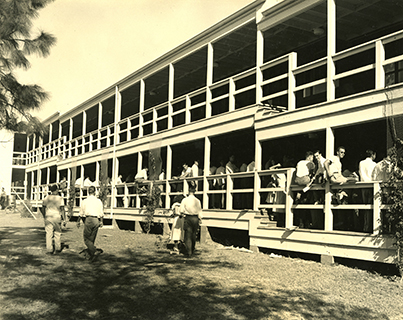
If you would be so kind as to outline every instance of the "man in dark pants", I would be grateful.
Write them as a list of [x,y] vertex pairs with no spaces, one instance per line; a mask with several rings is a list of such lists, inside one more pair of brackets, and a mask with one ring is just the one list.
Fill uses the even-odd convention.
[[83,201],[80,209],[79,216],[77,222],[77,227],[80,227],[80,222],[83,217],[85,217],[84,228],[83,237],[84,235],[84,242],[87,247],[88,257],[90,261],[94,260],[95,256],[102,252],[102,250],[96,248],[94,244],[97,234],[99,228],[103,226],[103,218],[104,214],[102,201],[95,196],[95,186],[90,186],[88,190],[89,196]]
[[186,253],[185,254],[186,257],[191,257],[194,252],[195,248],[196,239],[197,233],[202,216],[202,212],[200,200],[196,198],[194,194],[196,190],[195,186],[191,185],[189,188],[189,196],[182,200],[180,208],[180,213],[185,216],[184,225],[184,241]]

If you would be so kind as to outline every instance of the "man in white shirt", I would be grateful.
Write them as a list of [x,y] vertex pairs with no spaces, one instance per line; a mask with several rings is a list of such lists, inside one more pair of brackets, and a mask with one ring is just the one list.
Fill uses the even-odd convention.
[[391,155],[392,157],[392,149],[388,149],[387,152],[387,156],[381,161],[376,164],[372,173],[372,180],[375,181],[381,181],[385,182],[389,180],[392,170]]
[[[366,150],[366,159],[360,161],[359,166],[359,172],[361,181],[368,182],[372,181],[372,175],[376,164],[374,161],[376,157],[376,153],[371,150]],[[361,190],[362,196],[363,204],[371,204],[373,201],[373,190],[371,189],[365,188]],[[364,231],[369,232],[371,227],[371,210],[363,210],[364,224]]]
[[324,162],[324,166],[326,170],[327,175],[329,178],[330,182],[338,184],[342,184],[348,182],[357,182],[357,178],[356,174],[355,176],[344,177],[342,173],[342,166],[341,159],[345,157],[346,152],[345,147],[341,146],[337,148],[336,155],[333,156],[328,159]]
[[77,227],[80,227],[80,222],[82,218],[85,218],[83,235],[84,239],[84,242],[87,247],[87,251],[89,260],[92,261],[95,257],[97,255],[103,251],[96,248],[94,244],[97,234],[99,228],[103,226],[103,220],[104,214],[102,201],[95,196],[95,187],[91,186],[88,190],[89,196],[83,201],[80,209],[79,216],[77,222]]
[[186,257],[191,257],[194,252],[195,248],[196,238],[199,227],[199,223],[202,218],[202,211],[201,204],[200,200],[195,197],[194,194],[196,190],[194,186],[189,186],[189,196],[182,200],[179,211],[185,218],[184,225],[184,242],[186,249]]
[[[191,168],[192,176],[193,177],[198,177],[199,175],[199,163],[196,159],[194,162],[194,163]],[[196,181],[194,180],[195,186],[197,190],[198,181]]]
[[196,177],[199,176],[199,163],[196,159],[194,162],[194,163],[191,168],[192,173],[192,177]]
[[147,180],[148,176],[148,168],[144,168],[138,172],[135,176],[135,180]]
[[320,151],[318,150],[314,152],[314,156],[316,160],[317,164],[316,172],[314,177],[316,182],[318,183],[322,183],[324,182],[326,177],[326,173],[325,169],[324,164],[326,160],[322,155]]
[[313,160],[313,152],[307,150],[305,160],[302,160],[297,163],[296,170],[296,174],[295,183],[299,185],[308,185],[311,181],[312,172],[313,172],[315,165],[314,167]]
[[[57,254],[61,252],[61,233],[62,235],[61,223],[62,217],[65,222],[65,218],[64,202],[62,197],[58,193],[58,189],[57,185],[52,185],[50,189],[52,193],[46,197],[43,201],[42,205],[44,212],[42,213],[45,219],[46,242],[46,246],[47,254]],[[54,241],[54,247],[52,246]]]
[[78,178],[75,182],[76,189],[77,188],[81,188],[83,186],[84,182],[83,178],[82,177]]
[[366,159],[360,161],[359,166],[359,170],[361,181],[366,182],[372,181],[372,174],[376,164],[374,161],[376,157],[376,153],[374,151],[370,150],[366,150]]
[[90,180],[88,176],[85,178],[85,179],[83,184],[84,188],[89,188],[87,187],[93,186],[93,182]]

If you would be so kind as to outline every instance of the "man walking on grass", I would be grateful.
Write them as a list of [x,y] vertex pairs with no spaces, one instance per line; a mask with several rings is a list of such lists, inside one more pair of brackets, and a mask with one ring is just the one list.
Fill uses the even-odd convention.
[[85,218],[84,225],[83,238],[84,236],[84,242],[87,247],[88,258],[91,262],[98,255],[103,251],[96,248],[94,244],[97,234],[99,228],[103,226],[103,218],[104,214],[102,201],[95,196],[95,186],[90,186],[88,190],[89,196],[83,201],[80,209],[79,216],[77,222],[77,227],[80,227],[80,222],[82,218]]
[[[51,194],[46,197],[43,201],[42,205],[43,211],[42,213],[45,219],[46,242],[46,246],[47,254],[58,254],[62,251],[61,244],[61,236],[62,232],[61,225],[61,218],[65,221],[65,217],[64,202],[62,197],[58,193],[58,189],[57,185],[50,186]],[[54,240],[54,246],[52,245]]]
[[185,216],[184,225],[184,242],[186,251],[185,256],[190,258],[194,252],[195,248],[196,238],[200,222],[202,218],[202,213],[201,204],[200,200],[196,198],[194,194],[196,190],[195,186],[191,185],[189,188],[189,196],[185,198],[181,201],[180,209],[180,213]]

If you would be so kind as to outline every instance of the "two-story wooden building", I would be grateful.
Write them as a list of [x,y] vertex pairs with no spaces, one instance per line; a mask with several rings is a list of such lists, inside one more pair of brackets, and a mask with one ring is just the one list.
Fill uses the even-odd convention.
[[[308,192],[315,193],[322,201],[295,202],[292,178],[296,163],[305,157],[305,152],[319,150],[325,158],[334,155],[337,146],[344,145],[346,152],[342,167],[355,172],[367,149],[377,151],[377,161],[381,161],[390,145],[389,124],[392,118],[398,126],[403,109],[403,2],[392,0],[257,0],[163,55],[64,114],[57,113],[45,120],[50,132],[42,140],[30,135],[27,145],[27,197],[39,205],[49,184],[60,182],[64,176],[72,186],[78,178],[100,181],[106,176],[111,179],[111,193],[106,211],[113,220],[139,221],[143,219],[142,196],[134,186],[133,176],[146,166],[152,179],[161,189],[161,208],[170,208],[175,196],[187,191],[189,181],[196,181],[204,212],[203,228],[224,228],[248,231],[250,247],[292,251],[388,263],[394,262],[395,250],[391,240],[382,227],[382,215],[385,207],[377,196],[380,189],[379,181],[341,185],[316,185]],[[198,175],[188,179],[176,179],[181,173],[183,164],[193,165],[198,160]],[[239,172],[219,174],[232,155]],[[332,194],[343,189],[348,196],[348,203],[335,203]],[[375,197],[371,203],[364,203],[361,197],[362,189],[371,189]],[[371,230],[364,230],[362,226],[363,212],[371,212]],[[156,215],[158,222],[165,219],[162,213]],[[271,184],[273,177],[280,178],[280,183]],[[86,195],[80,191],[76,204]],[[275,169],[268,169],[277,162],[282,166]],[[116,184],[121,174],[122,184]]]

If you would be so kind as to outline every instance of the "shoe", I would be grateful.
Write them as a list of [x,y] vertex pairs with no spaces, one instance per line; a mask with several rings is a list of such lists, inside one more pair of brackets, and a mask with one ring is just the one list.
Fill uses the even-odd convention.
[[57,250],[53,252],[53,255],[59,255],[61,252],[61,250]]
[[53,250],[52,252],[46,252],[47,255],[53,255],[54,254]]

